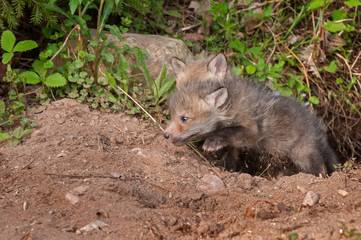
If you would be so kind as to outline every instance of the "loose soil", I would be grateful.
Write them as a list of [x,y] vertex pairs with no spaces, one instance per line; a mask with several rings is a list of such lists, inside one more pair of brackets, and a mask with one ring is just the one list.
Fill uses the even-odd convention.
[[[302,173],[271,180],[243,173],[232,173],[203,160],[187,147],[175,147],[164,139],[158,127],[122,113],[114,114],[90,111],[88,107],[72,100],[64,99],[50,104],[33,112],[31,118],[39,123],[38,128],[20,146],[12,147],[2,144],[0,149],[0,239],[187,239],[288,239],[291,234],[297,234],[299,239],[345,239],[354,233],[361,234],[361,170],[353,170],[347,173],[336,172],[326,179]],[[301,206],[307,191],[314,191],[321,197],[314,206]],[[212,186],[209,174],[220,177],[226,188]],[[101,224],[93,230],[83,228],[92,222]],[[339,189],[348,192],[346,196],[339,195]]]

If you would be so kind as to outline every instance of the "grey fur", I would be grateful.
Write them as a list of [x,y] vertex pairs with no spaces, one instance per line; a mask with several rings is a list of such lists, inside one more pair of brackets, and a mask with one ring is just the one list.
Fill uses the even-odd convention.
[[[276,96],[266,87],[257,85],[247,80],[238,79],[228,74],[224,82],[214,81],[192,81],[186,84],[183,88],[176,90],[169,100],[169,106],[171,117],[171,122],[165,133],[165,137],[169,138],[175,145],[181,145],[193,140],[206,137],[203,148],[208,151],[215,151],[224,147],[242,148],[246,147],[259,149],[278,156],[288,158],[296,165],[300,171],[317,175],[321,173],[324,175],[333,171],[333,164],[337,164],[337,157],[329,145],[322,121],[313,114],[309,110],[292,99],[280,96]],[[211,94],[225,87],[227,91],[227,97],[224,103],[220,105],[212,105],[212,101],[207,100]]]

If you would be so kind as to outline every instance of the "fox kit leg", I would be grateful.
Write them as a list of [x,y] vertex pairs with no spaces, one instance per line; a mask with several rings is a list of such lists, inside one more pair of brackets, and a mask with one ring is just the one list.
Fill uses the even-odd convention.
[[206,151],[216,151],[224,147],[229,146],[236,148],[241,147],[254,147],[258,143],[259,139],[257,129],[252,129],[246,128],[242,126],[235,127],[228,127],[220,129],[214,132],[211,136],[207,137],[202,147]]

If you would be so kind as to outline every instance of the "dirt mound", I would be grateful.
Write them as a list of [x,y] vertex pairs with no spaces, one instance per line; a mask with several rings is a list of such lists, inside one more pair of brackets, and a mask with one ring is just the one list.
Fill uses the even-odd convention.
[[[193,152],[185,147],[177,148],[166,142],[158,128],[148,123],[143,123],[122,113],[114,114],[90,111],[88,107],[71,100],[64,99],[48,105],[44,111],[31,117],[40,125],[23,144],[15,147],[2,146],[0,150],[0,206],[1,212],[0,225],[1,239],[185,239],[215,238],[224,239],[287,239],[290,234],[298,234],[299,239],[337,239],[361,232],[361,170],[354,170],[347,174],[336,172],[327,180],[303,173],[272,181],[242,173],[231,173],[220,169],[202,160]],[[316,199],[311,199],[311,206],[302,206],[308,191],[316,193]]]

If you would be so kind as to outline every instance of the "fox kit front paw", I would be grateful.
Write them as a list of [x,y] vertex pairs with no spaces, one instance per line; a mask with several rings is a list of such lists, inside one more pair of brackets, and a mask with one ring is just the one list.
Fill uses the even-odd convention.
[[203,149],[204,150],[210,152],[219,150],[227,145],[227,143],[226,139],[223,138],[218,136],[211,136],[207,138],[206,139],[202,147]]

